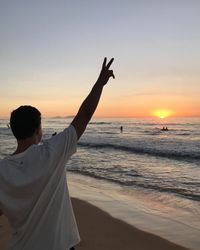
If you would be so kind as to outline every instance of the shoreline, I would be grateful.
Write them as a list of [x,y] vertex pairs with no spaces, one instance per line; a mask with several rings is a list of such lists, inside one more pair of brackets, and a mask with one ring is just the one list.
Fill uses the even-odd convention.
[[[93,205],[85,201],[75,198],[71,198],[81,238],[81,242],[76,246],[76,250],[101,250],[105,249],[114,250],[128,250],[132,249],[143,250],[186,250],[189,249],[175,244],[158,236],[145,232],[134,227],[118,219],[114,218],[104,211]],[[4,216],[0,216],[0,249],[4,250],[8,249],[9,241],[11,235],[11,231],[7,220]]]
[[93,205],[107,213],[114,218],[122,221],[137,229],[159,237],[173,243],[186,248],[194,250],[198,250],[200,242],[199,237],[200,230],[199,229],[199,223],[194,224],[190,219],[190,215],[181,210],[170,211],[170,209],[160,205],[159,201],[155,205],[150,194],[148,193],[141,193],[141,190],[130,190],[125,187],[101,180],[97,180],[93,178],[67,172],[67,174],[67,180],[71,197],[86,201],[90,204]]

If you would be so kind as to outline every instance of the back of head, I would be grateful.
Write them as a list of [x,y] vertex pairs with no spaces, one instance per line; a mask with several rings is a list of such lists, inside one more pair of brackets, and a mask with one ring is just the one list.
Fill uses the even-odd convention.
[[13,111],[12,111],[10,119],[10,126],[13,133],[17,140],[20,140],[25,139],[32,136],[36,130],[40,126],[41,122],[41,113],[35,107],[24,105],[26,106],[21,106],[15,110]]

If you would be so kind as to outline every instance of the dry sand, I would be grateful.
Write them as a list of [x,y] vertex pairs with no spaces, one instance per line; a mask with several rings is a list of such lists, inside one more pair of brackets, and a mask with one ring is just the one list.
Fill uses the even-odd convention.
[[8,249],[8,245],[10,240],[11,234],[11,232],[9,224],[7,218],[3,215],[1,216],[0,217],[0,250],[4,250]]
[[[92,205],[84,201],[73,198],[72,197],[72,201],[78,225],[81,237],[82,240],[78,246],[76,246],[76,250],[183,250],[187,248],[185,248],[174,244],[157,236],[144,232],[133,227],[124,222],[119,220],[112,217],[107,213]],[[7,220],[4,216],[0,216],[0,250],[5,250],[8,248],[8,244],[10,237],[11,231]]]

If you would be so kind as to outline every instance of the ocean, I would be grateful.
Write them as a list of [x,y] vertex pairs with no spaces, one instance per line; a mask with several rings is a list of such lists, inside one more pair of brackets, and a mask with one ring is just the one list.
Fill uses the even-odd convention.
[[[141,198],[141,202],[146,202],[145,209],[154,213],[157,212],[161,215],[178,220],[192,228],[200,235],[200,131],[200,118],[175,118],[161,119],[157,118],[153,119],[119,118],[94,118],[89,124],[85,132],[78,143],[78,149],[76,153],[67,164],[67,168],[70,173],[76,174],[86,178],[92,178],[96,183],[104,181],[110,185],[122,187],[124,192],[134,201],[134,194]],[[16,144],[15,140],[12,135],[11,131],[7,126],[8,120],[0,119],[0,159],[11,153],[15,150]],[[43,139],[50,138],[54,132],[58,133],[64,129],[70,122],[71,118],[43,118]],[[167,131],[161,129],[167,127]],[[196,246],[198,240],[195,237]],[[119,128],[123,126],[123,131]]]

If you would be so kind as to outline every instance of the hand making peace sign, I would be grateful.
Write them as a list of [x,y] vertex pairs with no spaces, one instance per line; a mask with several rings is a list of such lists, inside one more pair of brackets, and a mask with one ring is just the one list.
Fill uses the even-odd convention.
[[98,81],[100,83],[103,85],[105,85],[108,81],[110,77],[116,78],[115,77],[113,73],[113,70],[109,70],[109,69],[111,65],[114,60],[114,58],[113,58],[109,61],[107,65],[106,66],[107,60],[107,58],[105,57],[103,62],[102,69],[99,76]]

